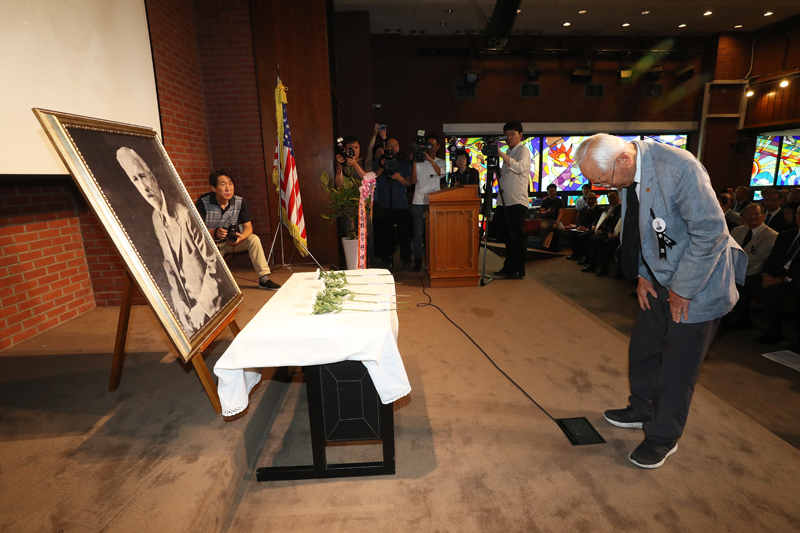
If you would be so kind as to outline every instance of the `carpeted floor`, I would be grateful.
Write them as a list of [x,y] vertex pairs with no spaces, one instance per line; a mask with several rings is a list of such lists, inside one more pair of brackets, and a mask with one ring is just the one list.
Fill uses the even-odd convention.
[[[433,300],[554,418],[586,416],[608,444],[573,447],[553,421],[500,374],[470,340],[433,307],[415,307],[400,314],[400,348],[414,391],[395,405],[397,475],[324,481],[255,483],[253,467],[310,461],[305,393],[300,369],[265,374],[266,382],[254,396],[251,411],[242,419],[228,424],[213,412],[192,369],[176,362],[148,308],[135,308],[128,345],[129,356],[119,391],[106,391],[117,309],[97,309],[0,355],[0,488],[0,531],[514,531],[799,531],[800,452],[796,447],[800,389],[794,372],[751,352],[753,332],[721,332],[703,369],[686,431],[677,451],[660,470],[644,471],[628,463],[627,455],[642,439],[641,431],[610,427],[602,418],[603,409],[626,405],[626,329],[633,321],[626,283],[582,274],[574,264],[558,258],[529,263],[527,279],[495,281],[484,287],[426,290]],[[251,270],[234,266],[246,294],[239,320],[244,325],[272,294],[252,289]],[[330,460],[376,460],[377,446],[328,447]],[[398,272],[399,293],[409,294],[414,303],[427,303],[420,276]],[[222,338],[207,357],[210,367],[230,341]],[[499,268],[499,258],[490,253],[488,270]],[[283,282],[290,273],[278,271],[273,278]]]

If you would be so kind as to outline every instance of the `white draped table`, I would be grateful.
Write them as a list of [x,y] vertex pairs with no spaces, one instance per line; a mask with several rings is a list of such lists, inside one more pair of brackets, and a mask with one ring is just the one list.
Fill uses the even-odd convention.
[[[320,315],[311,315],[316,295],[324,286],[317,273],[295,273],[240,332],[214,367],[214,373],[219,377],[218,388],[223,416],[233,416],[247,408],[250,390],[261,380],[260,368],[328,364],[348,360],[362,361],[368,371],[383,404],[390,404],[412,391],[397,344],[399,326],[396,311],[368,312],[345,312]],[[384,269],[346,271],[350,276],[347,282],[359,284],[345,286],[352,292],[370,294],[353,298],[376,303],[346,302],[344,308],[369,310],[370,309],[394,307],[394,278]]]

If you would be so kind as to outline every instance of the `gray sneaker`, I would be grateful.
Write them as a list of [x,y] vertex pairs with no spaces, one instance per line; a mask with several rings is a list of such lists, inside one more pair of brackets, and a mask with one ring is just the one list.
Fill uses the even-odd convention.
[[604,412],[604,417],[609,423],[618,427],[640,429],[643,427],[643,423],[650,421],[650,416],[641,416],[636,413],[630,405],[623,409],[618,409],[608,410]]
[[664,464],[666,458],[673,454],[677,451],[678,444],[677,441],[666,444],[657,444],[645,438],[643,442],[629,455],[629,460],[636,466],[647,469],[654,469],[659,467]]

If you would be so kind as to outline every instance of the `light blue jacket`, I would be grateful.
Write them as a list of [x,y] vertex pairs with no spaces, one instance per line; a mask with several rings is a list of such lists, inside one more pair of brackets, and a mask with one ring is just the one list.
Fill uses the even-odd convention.
[[[747,265],[747,256],[729,234],[723,214],[704,167],[690,152],[667,145],[639,140],[634,142],[641,152],[641,182],[639,186],[639,224],[641,247],[639,275],[651,281],[653,276],[662,286],[691,301],[689,307],[689,324],[717,319],[728,313],[739,299],[735,283],[743,284]],[[665,235],[675,241],[673,248],[667,248],[667,259],[660,258],[657,233],[653,227],[653,215],[665,222]],[[627,191],[622,192],[623,217],[625,216]]]

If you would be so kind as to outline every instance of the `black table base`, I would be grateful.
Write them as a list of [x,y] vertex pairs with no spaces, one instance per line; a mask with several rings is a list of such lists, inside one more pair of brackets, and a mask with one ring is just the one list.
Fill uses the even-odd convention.
[[[372,381],[362,362],[355,361],[304,367],[307,388],[313,461],[311,465],[264,467],[256,469],[257,482],[269,481],[336,478],[395,474],[395,451],[393,417],[393,404],[385,405],[381,403]],[[382,440],[383,461],[377,462],[328,464],[326,458],[326,446],[328,442],[371,441]]]

